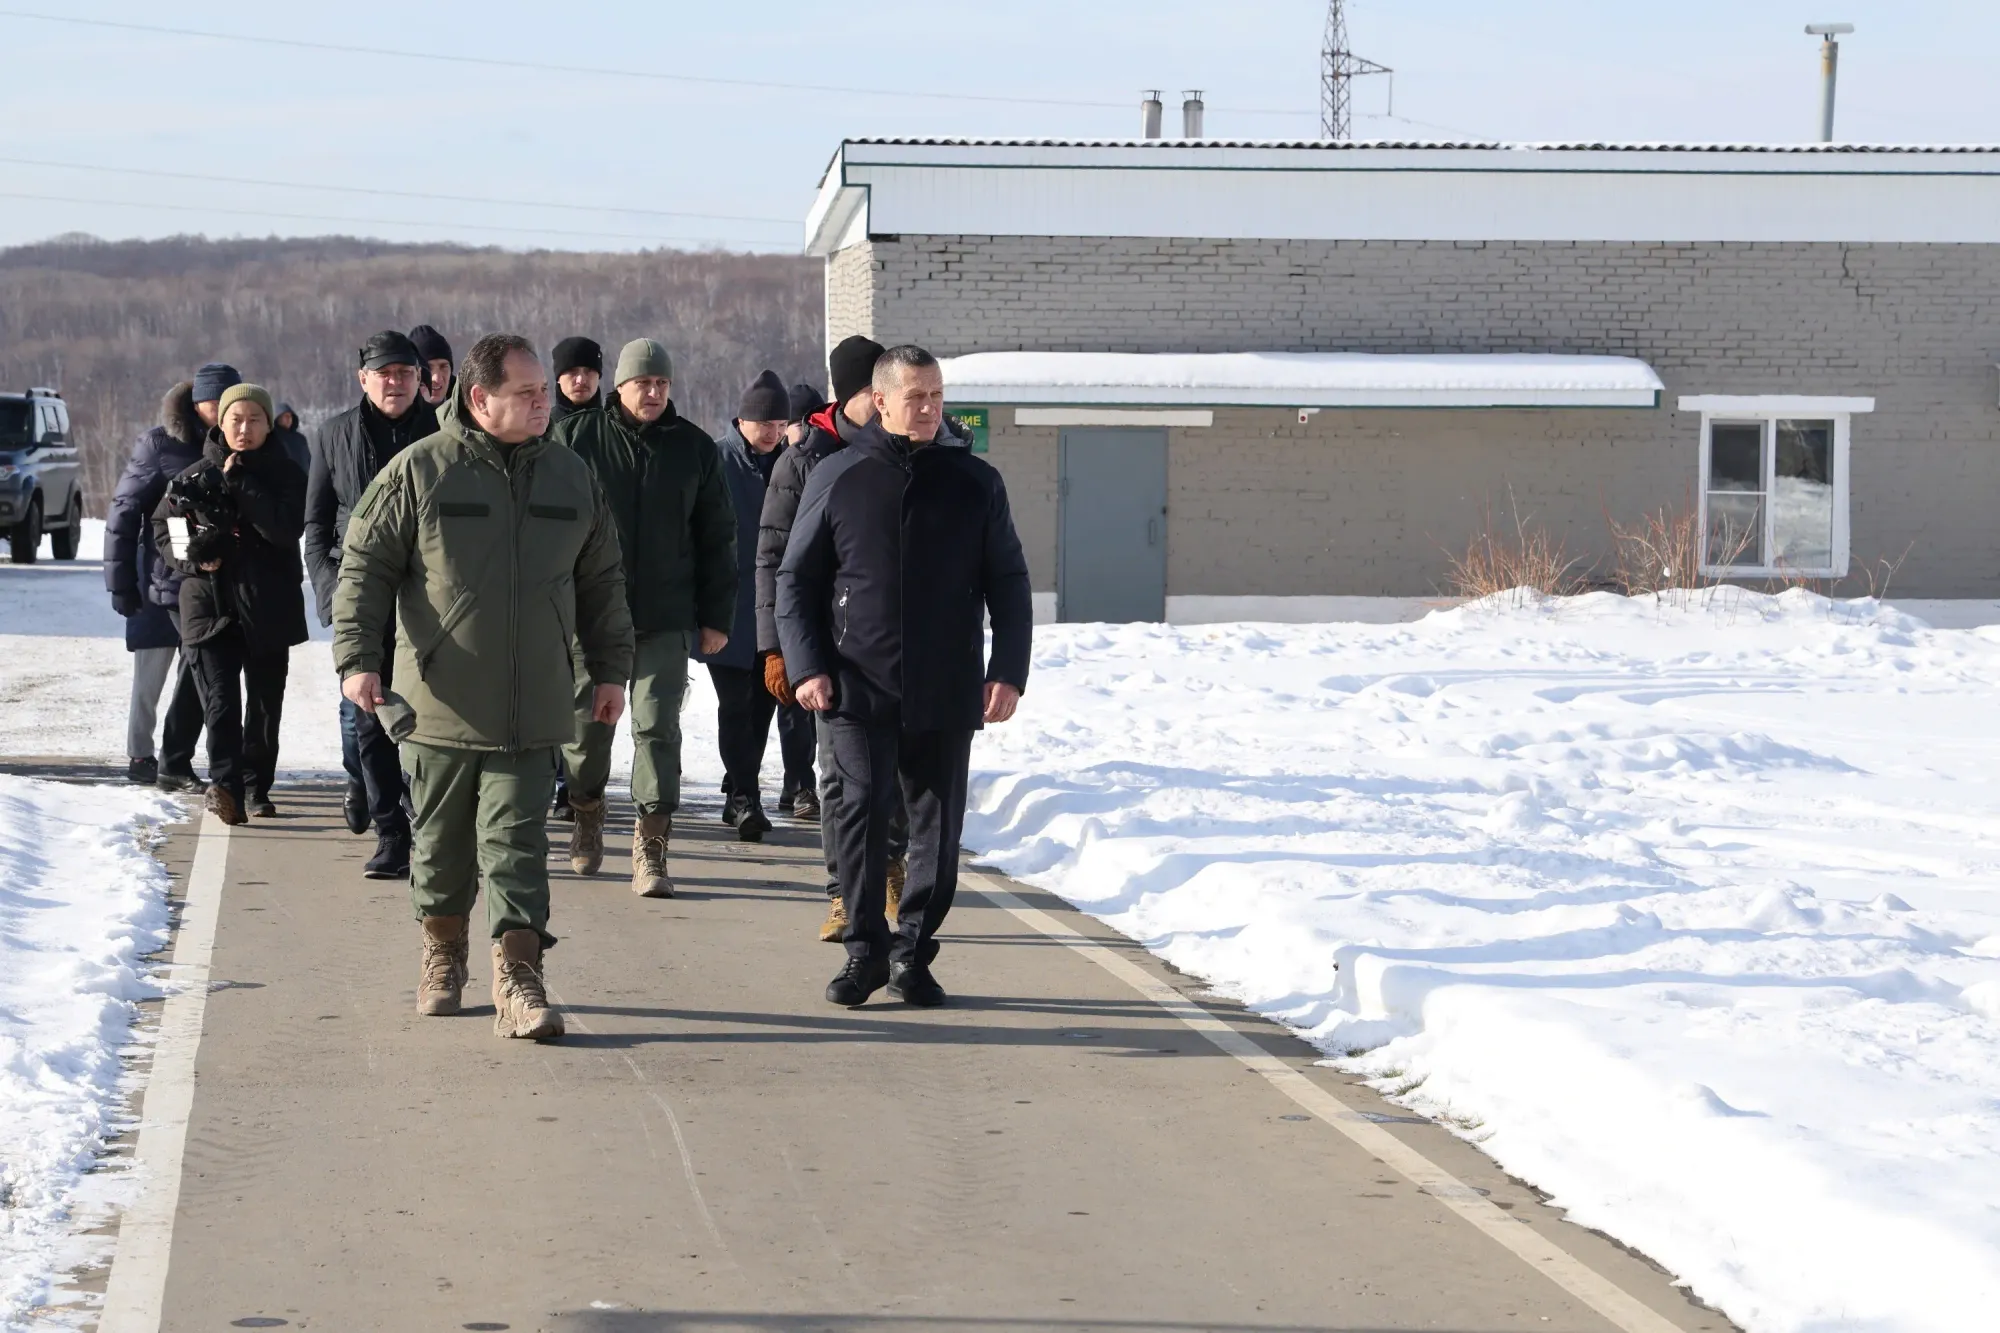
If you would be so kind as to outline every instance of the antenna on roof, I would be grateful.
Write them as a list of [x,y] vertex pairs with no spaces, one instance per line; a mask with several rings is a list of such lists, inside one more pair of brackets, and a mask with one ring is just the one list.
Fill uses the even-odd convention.
[[1322,54],[1321,101],[1321,138],[1338,141],[1352,140],[1351,111],[1351,81],[1357,77],[1377,74],[1394,75],[1389,67],[1355,55],[1349,47],[1343,0],[1329,0]]
[[1820,141],[1824,143],[1833,141],[1836,80],[1839,49],[1837,38],[1842,35],[1851,34],[1855,29],[1852,23],[1807,24],[1805,31],[1809,35],[1822,35],[1822,53],[1823,87]]

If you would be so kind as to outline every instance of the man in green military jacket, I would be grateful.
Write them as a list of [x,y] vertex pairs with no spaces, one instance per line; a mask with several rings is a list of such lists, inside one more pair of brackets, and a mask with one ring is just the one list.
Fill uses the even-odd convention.
[[[616,521],[636,646],[630,684],[635,748],[631,790],[638,814],[633,839],[633,891],[648,898],[674,896],[666,861],[672,814],[679,806],[681,732],[679,718],[691,651],[720,652],[734,623],[737,575],[736,525],[718,448],[708,434],[676,413],[671,400],[672,361],[660,342],[641,338],[625,344],[616,363],[613,395],[602,410],[564,419],[552,435],[592,466]],[[574,871],[594,875],[602,861],[606,787],[615,724],[593,714],[588,704],[594,673],[579,671],[576,740],[567,752],[573,825],[570,852]]]
[[[545,816],[554,790],[558,748],[573,735],[572,642],[579,644],[596,716],[608,726],[622,713],[634,648],[616,526],[592,471],[573,454],[544,440],[550,409],[547,378],[529,342],[515,335],[489,335],[472,346],[436,433],[409,446],[380,472],[357,503],[346,537],[334,600],[334,657],[346,699],[379,716],[401,744],[415,810],[411,896],[425,932],[418,1012],[436,1016],[458,1012],[466,979],[470,913],[483,877],[493,946],[496,1029],[503,1036],[549,1039],[563,1035],[562,1018],[546,999],[542,954],[551,945]],[[397,620],[394,696],[383,691],[381,654],[392,618]]]

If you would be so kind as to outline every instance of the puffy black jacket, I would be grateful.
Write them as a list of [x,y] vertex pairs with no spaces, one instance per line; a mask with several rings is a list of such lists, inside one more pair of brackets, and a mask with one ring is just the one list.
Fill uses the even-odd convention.
[[[211,572],[199,568],[207,554],[201,547],[175,554],[171,521],[185,516],[168,492],[156,509],[153,523],[155,544],[163,560],[175,566],[183,576],[180,591],[181,634],[185,643],[197,645],[235,624],[252,652],[274,652],[307,640],[299,543],[304,524],[306,479],[278,445],[267,445],[238,455],[238,465],[223,472],[223,486],[233,502],[234,520],[220,526],[221,568]],[[178,475],[190,477],[208,470],[221,470],[231,453],[217,430],[206,439],[201,460]]]
[[438,432],[437,412],[419,396],[400,418],[388,419],[366,399],[327,420],[314,435],[306,490],[304,544],[305,568],[313,584],[320,624],[331,625],[332,602],[346,529],[354,506],[380,469],[410,444]]
[[[783,449],[773,469],[765,493],[756,536],[755,585],[756,648],[759,654],[777,653],[780,649],[776,618],[776,579],[808,478],[818,463],[845,447],[847,437],[858,429],[839,412],[838,405],[829,405],[807,418],[807,431],[798,443]],[[956,424],[948,416],[943,423],[951,437],[939,436],[938,444],[970,448],[970,438],[956,433]]]
[[173,647],[179,642],[168,610],[178,606],[180,573],[159,559],[155,548],[152,518],[171,478],[200,460],[207,429],[193,408],[192,381],[182,381],[170,388],[161,401],[158,424],[138,438],[110,500],[107,512],[104,558],[105,584],[121,612],[136,605],[137,610],[126,622],[127,649]]
[[[1032,605],[1027,567],[999,472],[967,450],[947,443],[917,446],[873,424],[849,430],[848,446],[813,468],[777,579],[777,626],[788,677],[794,685],[824,673],[835,682],[835,713],[872,722],[897,714],[907,730],[972,730],[981,726],[984,681],[999,681],[1025,689],[1032,634]],[[990,613],[993,630],[992,660],[985,662],[984,619]]]

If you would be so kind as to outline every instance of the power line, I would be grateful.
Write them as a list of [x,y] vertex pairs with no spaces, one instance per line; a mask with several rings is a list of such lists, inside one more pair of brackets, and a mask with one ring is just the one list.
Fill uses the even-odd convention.
[[536,235],[546,235],[658,242],[720,243],[716,236],[670,236],[648,233],[617,233],[555,228],[520,227],[492,224],[324,215],[280,211],[161,203],[149,201],[105,199],[28,192],[0,191],[0,198],[61,202],[87,205],[149,209],[194,213],[277,218],[324,223],[347,223],[367,225],[423,227]]
[[538,200],[513,199],[294,181],[282,181],[130,167],[117,167],[0,156],[0,164],[34,166],[95,173],[133,175],[191,181],[443,201],[472,204],[543,208],[592,213],[615,213],[708,220],[801,226],[801,219],[770,216],[728,215],[607,205],[594,205]]
[[[774,84],[767,80],[676,74],[653,71],[426,52],[148,24],[24,11],[0,9],[0,17],[167,36],[249,43],[295,49],[485,67],[623,78],[649,81],[773,91]],[[810,92],[889,99],[901,98],[1001,104],[1130,109],[1130,103],[1073,99],[1024,97],[954,91],[938,92],[787,82],[781,86],[785,92]],[[1294,108],[1210,108],[1238,115],[1289,116],[1305,114]]]

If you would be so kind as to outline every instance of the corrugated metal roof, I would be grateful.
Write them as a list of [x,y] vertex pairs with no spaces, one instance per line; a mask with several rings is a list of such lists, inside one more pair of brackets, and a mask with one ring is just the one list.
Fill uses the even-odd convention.
[[845,140],[849,144],[885,146],[1189,149],[1290,149],[1323,151],[1428,150],[1555,152],[1642,152],[1819,154],[2000,154],[2000,144],[1726,143],[1628,142],[1600,141],[1528,142],[1413,140],[1330,141],[1326,140],[1172,139],[971,138],[940,136],[914,137],[862,137]]

